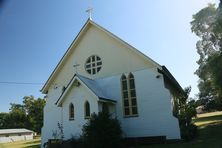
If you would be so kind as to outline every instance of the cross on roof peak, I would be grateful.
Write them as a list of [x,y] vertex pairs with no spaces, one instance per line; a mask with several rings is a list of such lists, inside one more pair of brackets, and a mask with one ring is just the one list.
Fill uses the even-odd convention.
[[86,11],[88,14],[89,19],[92,20],[92,14],[93,8],[91,7],[89,7]]
[[78,68],[77,70],[78,66],[79,66],[81,65],[76,63],[78,62],[75,62],[75,64],[73,66],[75,70],[75,73],[78,74]]

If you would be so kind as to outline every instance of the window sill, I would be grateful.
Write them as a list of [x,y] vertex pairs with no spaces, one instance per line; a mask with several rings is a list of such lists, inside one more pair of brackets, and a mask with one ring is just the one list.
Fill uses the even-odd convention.
[[69,118],[69,121],[73,121],[75,119],[73,118]]
[[130,118],[139,117],[139,115],[125,115],[122,117],[126,118]]

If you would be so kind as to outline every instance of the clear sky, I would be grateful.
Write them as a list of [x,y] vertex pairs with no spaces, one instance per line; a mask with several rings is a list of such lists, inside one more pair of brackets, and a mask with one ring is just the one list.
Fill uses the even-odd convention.
[[[63,55],[88,18],[85,10],[90,6],[94,8],[93,17],[94,21],[141,51],[160,64],[166,66],[183,87],[191,85],[192,87],[191,97],[198,93],[197,84],[198,79],[193,72],[198,68],[196,62],[198,58],[196,51],[195,45],[198,38],[190,30],[190,23],[193,15],[202,8],[207,6],[209,2],[218,4],[220,0],[155,0],[151,1],[145,0],[111,0],[107,1],[97,0],[40,0],[0,0],[0,82],[45,83],[48,78]],[[43,97],[39,91],[43,85],[8,84],[0,83],[0,112],[7,112],[10,106],[9,103],[22,103],[22,98],[27,95],[33,95],[36,97]]]

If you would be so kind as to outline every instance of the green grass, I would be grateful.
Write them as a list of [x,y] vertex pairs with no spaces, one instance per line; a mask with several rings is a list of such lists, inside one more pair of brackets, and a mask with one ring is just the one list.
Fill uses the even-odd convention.
[[0,148],[40,148],[40,142],[41,138],[39,137],[36,138],[32,140],[22,141],[8,143],[0,144]]
[[[222,148],[222,112],[214,112],[216,113],[211,113],[203,114],[194,119],[193,120],[198,127],[198,131],[199,133],[197,137],[193,141],[189,142],[182,142],[171,144],[154,144],[138,147],[141,148]],[[39,148],[40,146],[40,137],[36,138],[36,139],[28,141],[13,142],[13,143],[0,144],[0,148]]]
[[182,142],[171,144],[155,144],[144,146],[139,147],[142,148],[222,148],[222,112],[216,113],[210,113],[202,115],[197,118],[193,120],[198,127],[198,135],[193,141],[189,142]]

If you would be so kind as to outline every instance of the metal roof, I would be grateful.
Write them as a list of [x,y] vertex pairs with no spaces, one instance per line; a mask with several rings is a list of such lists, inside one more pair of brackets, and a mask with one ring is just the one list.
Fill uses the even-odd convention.
[[76,76],[79,78],[90,90],[91,88],[91,92],[92,90],[96,96],[98,96],[99,99],[112,101],[115,102],[117,101],[111,97],[109,93],[108,94],[106,90],[105,92],[105,88],[101,87],[101,85],[103,82],[102,80],[98,80],[98,79],[93,80],[83,76],[79,75]]
[[4,134],[9,134],[22,133],[33,133],[33,131],[26,129],[0,129],[0,133],[1,135]]
[[[113,81],[112,78],[98,79],[94,79],[94,80],[78,74],[75,74],[70,81],[67,86],[65,90],[60,96],[56,103],[57,104],[63,100],[63,98],[66,93],[71,87],[70,87],[74,82],[76,79],[82,83],[91,91],[97,96],[99,100],[104,101],[114,102],[114,104],[117,100],[117,99],[111,92],[107,86],[108,85],[110,81]],[[104,86],[105,84],[106,86]]]

